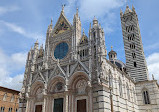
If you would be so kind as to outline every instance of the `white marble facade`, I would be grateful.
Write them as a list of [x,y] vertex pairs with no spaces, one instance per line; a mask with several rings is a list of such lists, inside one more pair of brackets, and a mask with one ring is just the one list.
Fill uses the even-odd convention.
[[[61,108],[63,112],[159,112],[159,87],[156,79],[150,80],[136,81],[131,75],[130,69],[127,70],[127,66],[124,63],[117,59],[117,53],[112,49],[109,53],[109,59],[110,60],[106,59],[107,53],[105,45],[105,37],[103,29],[98,23],[98,19],[94,18],[92,26],[90,23],[88,38],[84,32],[81,35],[81,22],[78,13],[78,9],[74,17],[72,24],[68,21],[64,14],[64,9],[62,9],[60,16],[54,27],[52,21],[47,30],[45,47],[44,49],[42,45],[39,50],[38,40],[33,47],[28,53],[27,61],[26,66],[24,77],[23,86],[20,95],[20,105],[19,112],[61,112]],[[132,13],[132,10],[127,7],[126,14]],[[138,76],[138,71],[134,71]],[[60,51],[61,49],[66,51]],[[59,45],[61,47],[56,47]],[[55,110],[58,108],[60,110]]]

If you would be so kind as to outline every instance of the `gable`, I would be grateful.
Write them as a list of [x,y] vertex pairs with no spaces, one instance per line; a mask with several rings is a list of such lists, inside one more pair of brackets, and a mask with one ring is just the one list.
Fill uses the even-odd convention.
[[71,24],[70,23],[64,15],[62,11],[61,14],[54,28],[53,36],[55,36],[62,33],[71,29]]
[[80,41],[80,44],[87,44],[88,43],[88,39],[86,35],[83,35]]

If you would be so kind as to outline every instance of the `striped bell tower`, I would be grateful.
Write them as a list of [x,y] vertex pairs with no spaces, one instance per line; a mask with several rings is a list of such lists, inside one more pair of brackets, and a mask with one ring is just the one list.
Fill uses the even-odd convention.
[[138,18],[134,7],[132,5],[132,10],[127,6],[125,11],[123,14],[122,9],[120,13],[121,21],[122,31],[123,35],[124,47],[125,51],[126,61],[127,70],[130,75],[136,82],[140,81],[144,81],[149,79],[148,77],[148,73],[147,66],[144,54],[144,52],[143,48],[141,35],[138,20]]

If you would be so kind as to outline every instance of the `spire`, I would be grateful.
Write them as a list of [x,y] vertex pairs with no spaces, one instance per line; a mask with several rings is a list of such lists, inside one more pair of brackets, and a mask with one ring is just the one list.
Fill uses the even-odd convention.
[[90,25],[89,30],[91,30],[91,22]]
[[76,21],[78,21],[76,20],[80,21],[79,13],[78,12],[78,7],[76,10],[76,14],[74,14],[74,19],[72,20]]
[[78,18],[78,7],[76,10],[76,15]]
[[40,47],[40,49],[43,49],[43,43]]
[[32,45],[30,50],[31,52],[32,50]]
[[91,22],[89,28],[89,34],[91,31]]
[[39,57],[38,55],[39,59],[41,57],[43,57],[43,43],[40,47],[39,53]]
[[51,17],[51,22],[49,26],[48,25],[47,33],[49,33],[53,30],[52,29],[53,24],[52,23],[53,19]]
[[83,29],[83,35],[85,35],[84,28]]
[[124,14],[128,14],[128,13],[132,12],[132,11],[127,4],[126,9]]
[[39,39],[37,39],[34,45],[34,49],[38,49],[38,44],[39,46],[38,40]]
[[123,16],[123,13],[121,8],[120,11],[120,16]]
[[93,24],[93,25],[97,25],[98,23],[98,21],[94,15]]
[[36,44],[38,44],[38,38],[35,43]]
[[136,12],[134,6],[132,4],[132,10],[135,14]]
[[53,19],[51,17],[51,22],[50,26],[52,27],[53,24],[52,23]]

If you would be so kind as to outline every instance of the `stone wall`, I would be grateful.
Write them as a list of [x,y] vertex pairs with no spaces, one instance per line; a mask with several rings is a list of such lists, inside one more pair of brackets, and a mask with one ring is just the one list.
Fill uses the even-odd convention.
[[9,109],[13,111],[11,112],[18,112],[19,104],[18,105],[19,101],[19,91],[14,90],[2,87],[0,87],[0,110],[3,110],[4,107],[4,112],[9,112]]

